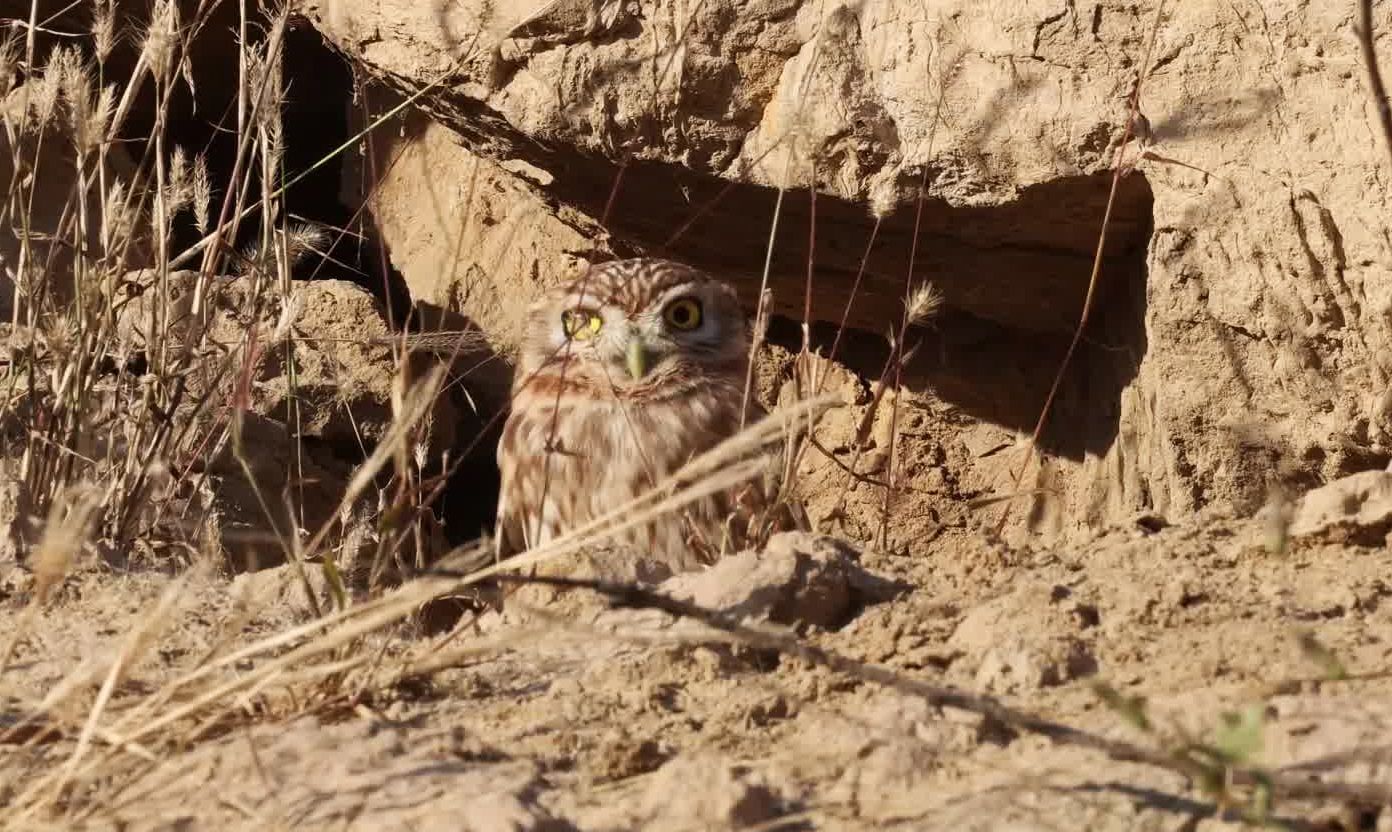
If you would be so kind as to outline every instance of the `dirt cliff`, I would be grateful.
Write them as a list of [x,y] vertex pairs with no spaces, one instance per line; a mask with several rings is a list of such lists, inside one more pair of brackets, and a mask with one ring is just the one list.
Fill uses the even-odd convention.
[[[1255,511],[1275,486],[1304,487],[1389,460],[1387,241],[1375,220],[1385,204],[1383,153],[1358,56],[1351,10],[1301,2],[1172,6],[1157,29],[1150,9],[1126,3],[706,2],[686,5],[563,1],[546,4],[459,2],[440,13],[416,3],[320,3],[308,7],[320,32],[375,80],[418,99],[433,123],[406,130],[379,152],[401,160],[373,179],[373,209],[396,264],[422,296],[476,315],[508,343],[516,323],[494,312],[614,245],[670,253],[738,282],[753,305],[768,253],[775,312],[795,321],[804,317],[808,256],[813,260],[811,322],[824,348],[843,313],[860,334],[837,358],[873,382],[885,323],[898,318],[906,280],[931,280],[948,302],[907,371],[908,386],[976,425],[1001,426],[1006,454],[952,444],[935,474],[964,483],[956,497],[1008,492],[1053,375],[1080,317],[1132,90],[1141,78],[1139,141],[1130,143],[1106,235],[1095,305],[1024,486],[1042,489],[1017,519],[1046,534],[1098,527],[1143,511],[1178,518],[1210,504]],[[531,273],[490,252],[503,245],[542,253]],[[419,240],[434,223],[454,231],[424,252]],[[497,221],[469,224],[458,217],[483,205]],[[606,235],[593,230],[613,195]]]

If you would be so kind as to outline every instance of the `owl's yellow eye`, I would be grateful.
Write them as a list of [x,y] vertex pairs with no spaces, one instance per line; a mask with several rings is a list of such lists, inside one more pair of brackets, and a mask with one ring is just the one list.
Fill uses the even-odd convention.
[[580,340],[586,340],[592,337],[600,331],[603,325],[603,319],[597,312],[583,309],[570,309],[562,313],[562,322],[565,333],[568,337]]
[[700,326],[702,319],[702,307],[695,298],[685,297],[673,301],[664,309],[664,318],[667,324],[676,329],[686,331],[693,330]]

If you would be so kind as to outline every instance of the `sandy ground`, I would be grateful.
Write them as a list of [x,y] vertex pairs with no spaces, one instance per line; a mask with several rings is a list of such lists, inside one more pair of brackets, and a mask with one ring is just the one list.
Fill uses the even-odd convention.
[[[172,678],[312,617],[299,586],[283,568],[236,580],[188,572],[162,614],[154,610],[176,578],[89,570],[72,578],[28,626],[3,677],[0,797],[13,807],[1,821],[17,829],[83,824],[122,829],[265,828],[406,829],[1219,829],[1240,822],[1236,812],[1216,813],[1212,796],[1177,774],[1060,744],[766,650],[735,645],[653,610],[615,610],[576,593],[431,636],[416,617],[379,630],[316,662],[367,657],[383,666],[412,653],[444,657],[432,671],[368,682],[360,667],[329,675],[296,664],[146,737],[141,754],[113,752],[98,734],[67,784],[39,783],[67,763],[113,660],[145,623],[148,648],[117,683],[96,724],[120,732],[126,714],[154,720],[198,698],[186,688],[142,713]],[[1280,548],[1268,521],[1204,517],[1189,525],[1164,527],[1146,518],[1067,548],[1007,548],[965,528],[949,528],[913,558],[841,551],[840,571],[875,592],[845,591],[828,627],[794,626],[809,643],[922,680],[959,686],[1097,733],[1149,745],[1222,737],[1225,714],[1242,714],[1260,729],[1246,761],[1276,768],[1309,763],[1313,776],[1359,783],[1392,780],[1389,615],[1385,528],[1364,512],[1351,522],[1321,525]],[[1297,828],[1389,828],[1389,814],[1279,799],[1269,816]],[[0,586],[0,632],[15,633],[26,608],[28,575],[12,569]],[[1097,681],[1143,700],[1156,734],[1145,736],[1099,700]],[[220,665],[210,679],[234,683],[312,638],[289,638],[273,650]],[[14,730],[22,716],[66,679],[79,681],[39,729]],[[1331,654],[1351,678],[1334,681],[1313,642]]]

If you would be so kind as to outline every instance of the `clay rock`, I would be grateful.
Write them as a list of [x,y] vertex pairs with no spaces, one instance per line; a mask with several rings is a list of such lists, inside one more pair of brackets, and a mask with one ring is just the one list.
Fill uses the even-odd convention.
[[[556,557],[530,568],[535,575],[615,583],[636,583],[655,584],[672,577],[673,571],[670,565],[635,547],[601,544]],[[595,593],[537,584],[524,584],[506,589],[504,615],[485,622],[485,627],[506,621],[514,625],[525,625],[534,621],[534,608],[545,607],[547,619],[559,615],[592,622],[602,618],[625,620],[631,616],[632,610],[612,611],[608,599]],[[613,612],[622,613],[616,617]]]
[[1056,587],[1024,586],[970,609],[958,624],[948,643],[976,665],[976,686],[997,693],[1021,693],[1057,685],[1097,673],[1097,661],[1090,646],[1078,633],[1081,625]]
[[230,590],[232,596],[252,611],[273,610],[282,613],[291,613],[303,616],[314,610],[332,609],[333,601],[328,581],[320,563],[305,563],[302,570],[288,563],[273,568],[244,572],[233,579]]
[[[535,3],[467,1],[451,5],[447,20],[424,8],[321,2],[307,3],[306,12],[338,48],[381,71],[416,84],[454,65],[453,88],[482,105],[497,122],[473,128],[487,133],[493,151],[536,159],[568,145],[592,154],[629,146],[666,161],[683,161],[706,170],[745,172],[764,182],[774,183],[785,166],[780,158],[757,158],[774,137],[798,127],[797,162],[815,157],[835,161],[829,185],[845,195],[867,196],[878,177],[891,189],[912,190],[914,182],[891,180],[928,147],[932,110],[920,108],[939,94],[930,59],[962,37],[993,51],[1027,53],[1039,39],[1033,10],[1022,8],[1011,14],[964,5],[958,15],[970,17],[969,29],[955,29],[908,1],[863,5],[800,6],[785,0],[706,3],[685,20],[627,14],[625,2],[597,3],[588,15],[584,3],[552,3],[540,13]],[[1012,103],[1020,119],[1041,121],[1063,106],[1069,114],[1092,111],[1089,127],[1108,113],[1103,90],[1082,86],[1083,100],[1062,99],[1022,86]],[[984,56],[962,58],[971,80],[954,89],[949,105],[976,112],[982,104],[969,98],[1006,83],[1011,74]],[[1053,148],[1016,146],[1009,158],[994,161],[1021,172],[1054,167]],[[992,147],[1006,142],[983,123],[966,126]],[[1066,25],[1049,26],[1048,46],[1062,51]],[[683,131],[647,132],[679,114],[687,124]],[[982,172],[954,185],[965,194],[989,181]],[[461,51],[454,32],[476,32],[476,48]],[[816,107],[816,101],[838,100],[843,107]],[[946,144],[949,154],[960,138],[954,134]],[[547,143],[526,148],[528,138]],[[1120,26],[1143,25],[1128,17]],[[918,26],[894,26],[910,19]]]
[[832,629],[841,626],[868,597],[881,597],[891,591],[888,583],[864,571],[856,562],[857,554],[849,544],[835,538],[801,532],[783,532],[772,537],[763,551],[748,551],[723,559],[702,572],[681,574],[661,584],[660,591],[707,608],[720,610],[747,620],[764,620],[786,625],[803,624]]
[[[206,303],[195,315],[198,273],[189,271],[169,275],[171,300],[166,338],[180,347],[189,346],[208,358],[202,371],[191,377],[194,393],[205,392],[233,356],[238,369],[250,348],[255,368],[250,386],[250,411],[283,421],[295,421],[299,434],[351,449],[380,438],[392,423],[391,401],[399,370],[384,339],[391,336],[379,305],[370,293],[350,282],[326,280],[296,283],[289,298],[277,298],[266,288],[258,298],[256,283],[249,278],[214,277],[205,285]],[[155,331],[163,321],[156,314],[157,275],[148,271],[129,275],[119,292],[124,300],[117,326],[133,350],[144,350],[156,343]],[[431,415],[432,457],[451,445],[458,416],[448,397],[440,396]]]
[[1298,503],[1290,523],[1289,533],[1292,538],[1318,538],[1338,542],[1381,544],[1392,527],[1392,471],[1365,471],[1335,481],[1306,493]]
[[[673,566],[656,560],[635,547],[605,546],[582,550],[534,567],[538,574],[616,583],[656,584],[657,591],[711,609],[721,610],[743,619],[834,628],[843,624],[866,602],[890,597],[895,588],[888,582],[865,571],[856,562],[858,554],[847,541],[796,531],[774,535],[763,550],[730,555],[699,571],[680,571],[673,576]],[[596,594],[538,585],[525,585],[509,591],[506,619],[519,623],[529,621],[532,607],[546,606],[548,616],[561,615],[616,624],[632,620],[659,620],[645,611],[611,610],[607,599]]]
[[[407,126],[401,144],[411,162],[373,165],[390,194],[378,200],[370,187],[352,190],[382,204],[388,248],[413,247],[412,262],[445,261],[444,279],[421,272],[428,286],[466,278],[448,262],[470,257],[469,237],[484,233],[503,246],[516,223],[510,216],[493,229],[448,220],[466,205],[497,223],[494,174],[479,175],[467,155],[449,149],[445,135],[518,175],[513,182],[537,193],[514,207],[533,205],[539,228],[588,237],[575,251],[598,247],[593,218],[608,215],[607,229],[645,248],[669,248],[694,264],[734,277],[752,307],[757,298],[767,231],[748,216],[767,209],[768,185],[805,186],[817,159],[821,187],[840,202],[823,203],[821,217],[839,229],[869,232],[871,203],[880,211],[914,201],[923,165],[951,171],[930,179],[931,197],[919,229],[936,237],[920,264],[956,303],[978,315],[1032,329],[1071,330],[1085,287],[1076,274],[1087,270],[1106,187],[1077,187],[1079,175],[1104,165],[1111,91],[1064,81],[1079,98],[1054,99],[992,61],[973,58],[972,82],[951,88],[947,104],[971,122],[938,130],[929,116],[940,96],[924,80],[930,58],[962,37],[955,27],[898,25],[922,14],[911,2],[830,6],[821,21],[812,7],[784,2],[708,2],[682,22],[625,13],[626,2],[605,3],[613,13],[582,14],[584,3],[461,2],[451,5],[447,24],[473,34],[465,53],[427,10],[319,0],[303,8],[330,41],[394,88],[415,90],[456,67],[449,96],[424,95],[420,103],[446,131]],[[886,247],[865,263],[863,292],[850,312],[852,326],[879,331],[903,290],[903,254],[915,232],[912,218],[897,215],[884,224]],[[977,112],[982,98],[1008,91],[1025,122],[1055,131],[1061,106],[1091,138],[1077,154],[1013,140],[1017,133],[989,129]],[[857,245],[819,244],[818,318],[832,321],[843,308],[860,265]],[[1146,189],[1128,180],[1115,207],[1109,256],[1131,248],[1144,229]],[[1002,48],[1026,48],[1037,26],[1025,11],[1017,19],[973,8],[968,11]],[[800,315],[804,272],[793,257],[771,263],[776,311]],[[946,206],[1005,206],[997,222],[954,218]],[[757,184],[717,200],[722,178]],[[589,223],[577,224],[555,202],[590,215]],[[532,248],[533,228],[517,227],[522,251]],[[1058,190],[1025,190],[1056,178],[1067,179]],[[664,70],[636,72],[656,59]],[[843,101],[845,106],[817,107],[819,100]],[[552,273],[544,257],[538,270],[546,279]],[[498,260],[507,281],[515,268]],[[808,218],[787,214],[794,227]],[[702,220],[687,224],[700,205]]]
[[729,761],[713,754],[683,754],[669,761],[654,773],[638,810],[643,820],[634,827],[691,830],[744,828],[771,819],[779,810],[779,801],[771,789],[756,775],[741,771]]
[[327,448],[297,444],[286,424],[249,412],[242,417],[240,446],[234,440],[205,462],[196,462],[190,470],[207,476],[206,480],[186,489],[181,496],[204,508],[206,520],[202,533],[205,551],[219,552],[231,571],[253,571],[283,563],[287,557],[286,547],[331,523],[335,531],[326,539],[341,564],[351,572],[370,542],[360,532],[371,513],[370,504],[362,501],[349,507],[345,518],[340,516],[340,500],[353,473],[352,463],[334,456]]
[[[496,161],[471,152],[453,131],[414,112],[403,116],[402,130],[379,130],[373,143],[374,161],[349,154],[342,186],[345,205],[365,202],[373,217],[376,234],[386,242],[392,266],[401,274],[414,301],[423,308],[438,307],[463,316],[486,333],[496,351],[507,352],[521,342],[530,302],[550,287],[578,276],[588,264],[611,255],[603,228],[583,214],[554,205],[537,192],[529,174],[549,182],[549,175],[513,164],[511,172]],[[431,312],[422,315],[433,326]]]

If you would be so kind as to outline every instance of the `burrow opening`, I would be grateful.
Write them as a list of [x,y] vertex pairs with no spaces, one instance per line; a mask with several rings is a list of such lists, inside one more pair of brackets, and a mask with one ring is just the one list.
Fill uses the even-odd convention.
[[[297,280],[340,279],[363,287],[376,298],[390,327],[404,328],[413,305],[406,284],[373,227],[370,212],[361,209],[363,195],[344,192],[344,167],[355,148],[334,152],[350,140],[355,123],[349,108],[361,105],[353,68],[307,21],[292,17],[283,39],[282,72],[285,88],[281,117],[283,148],[279,185],[304,173],[283,195],[277,227],[311,222],[329,233],[329,249],[300,258],[291,274]],[[152,83],[144,82],[118,137],[137,163],[162,116],[166,148],[204,157],[213,189],[212,212],[214,220],[232,183],[238,151],[237,5],[222,4],[212,9],[188,47],[194,87],[181,80],[171,86],[162,114]],[[499,479],[494,461],[499,428],[486,429],[489,412],[475,412],[457,383],[448,390],[461,419],[456,432],[474,447],[458,467],[439,506],[450,538],[458,542],[492,529]],[[147,30],[149,9],[121,6],[116,9],[118,29],[125,34],[106,61],[105,76],[112,79],[130,77],[141,50],[139,34]],[[58,30],[89,31],[92,11],[87,7],[45,8],[40,3],[40,16]],[[229,270],[237,271],[238,256],[257,240],[262,219],[254,214],[243,221],[235,238],[227,242]],[[169,247],[176,254],[197,243],[203,235],[186,213],[173,222]],[[247,40],[257,44],[267,41],[269,22],[262,4],[253,3],[248,10]],[[355,462],[363,457],[360,447],[331,442],[334,455]],[[258,197],[260,170],[254,161],[244,173],[251,178],[250,200]],[[65,41],[47,37],[37,51],[46,56]],[[181,20],[191,21],[197,2],[180,2]]]
[[[1030,433],[1080,321],[1112,178],[1108,173],[1063,177],[1021,189],[1009,204],[955,207],[938,198],[905,205],[876,224],[864,205],[821,194],[812,202],[806,190],[785,192],[767,274],[774,301],[769,340],[794,351],[802,345],[801,321],[810,307],[812,345],[827,355],[844,314],[847,326],[836,359],[867,380],[878,379],[889,350],[886,332],[900,321],[906,284],[932,283],[944,297],[943,309],[929,324],[911,329],[907,341],[919,345],[902,378],[907,388],[930,392],[974,419]],[[1153,195],[1145,175],[1135,171],[1120,180],[1091,312],[1041,436],[1041,450],[1073,460],[1105,452],[1119,432],[1122,392],[1134,378],[1146,353],[1146,256],[1152,231]],[[758,302],[777,190],[760,185],[735,184],[669,166],[630,164],[611,213],[610,231],[639,249],[673,257],[733,281],[751,311]],[[557,188],[588,210],[600,211],[611,190],[591,171],[575,178],[557,177]],[[908,273],[915,234],[918,242],[912,277]],[[808,257],[814,264],[809,302]],[[669,244],[670,236],[689,222],[681,237]],[[723,199],[705,207],[726,188]]]
[[[375,295],[392,322],[403,322],[411,301],[404,281],[365,223],[369,220],[340,194],[344,156],[332,152],[350,138],[349,107],[355,99],[353,71],[307,22],[292,20],[283,39],[282,72],[286,87],[281,116],[284,146],[278,186],[307,171],[303,178],[288,188],[282,201],[282,214],[274,218],[278,228],[308,221],[321,226],[330,234],[327,256],[303,256],[292,274],[296,279],[337,279],[356,283]],[[171,86],[164,118],[167,148],[181,147],[189,157],[203,155],[213,189],[212,212],[214,220],[231,185],[237,156],[238,58],[236,40],[239,13],[235,3],[215,6],[188,48],[194,87],[181,80]],[[119,30],[131,36],[120,39],[105,65],[107,78],[129,78],[140,52],[140,34],[148,25],[148,8],[117,7]],[[137,162],[155,128],[158,108],[153,83],[143,83],[118,137]],[[253,214],[241,223],[236,238],[228,243],[230,269],[237,269],[237,256],[259,237],[260,217]],[[178,254],[203,237],[186,213],[174,220],[169,249]],[[92,10],[82,7],[69,10],[52,23],[74,31],[87,31]],[[247,37],[252,44],[266,41],[268,24],[256,3],[249,11]],[[257,164],[250,162],[250,200],[259,195]],[[184,21],[192,17],[196,3],[181,3]]]

